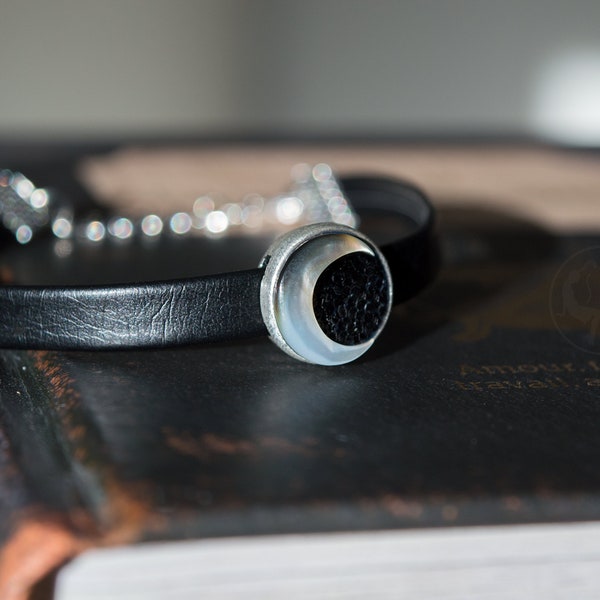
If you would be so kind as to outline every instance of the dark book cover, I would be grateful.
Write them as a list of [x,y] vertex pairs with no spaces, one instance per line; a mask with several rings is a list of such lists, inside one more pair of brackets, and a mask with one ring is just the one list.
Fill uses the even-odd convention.
[[[561,236],[493,210],[478,210],[447,204],[440,211],[440,235],[445,263],[435,284],[417,298],[396,310],[377,345],[358,362],[335,368],[308,366],[285,356],[267,339],[156,351],[71,352],[0,352],[0,463],[3,557],[0,566],[2,590],[29,586],[87,547],[152,540],[239,535],[599,519],[600,357],[598,254],[600,235]],[[19,283],[66,283],[157,279],[254,266],[265,249],[264,239],[184,240],[165,239],[153,246],[74,247],[71,253],[57,252],[53,240],[41,239],[25,249],[7,246],[0,260],[2,278]],[[386,237],[389,224],[375,221],[363,224],[376,237]],[[34,569],[23,557],[41,555]]]

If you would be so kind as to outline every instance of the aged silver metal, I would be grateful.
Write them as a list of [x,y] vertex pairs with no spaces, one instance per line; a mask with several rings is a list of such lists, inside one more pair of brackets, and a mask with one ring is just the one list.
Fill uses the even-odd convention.
[[[333,223],[317,223],[298,228],[278,238],[267,251],[261,263],[265,270],[261,285],[260,303],[262,315],[271,338],[277,346],[293,357],[306,362],[328,366],[349,363],[368,350],[385,325],[392,307],[392,279],[387,262],[375,244],[364,234],[350,227]],[[342,345],[327,337],[317,322],[313,307],[313,292],[318,279],[326,268],[341,257],[354,252],[364,252],[376,257],[381,261],[388,280],[389,297],[385,315],[379,328],[369,341],[351,346]]]

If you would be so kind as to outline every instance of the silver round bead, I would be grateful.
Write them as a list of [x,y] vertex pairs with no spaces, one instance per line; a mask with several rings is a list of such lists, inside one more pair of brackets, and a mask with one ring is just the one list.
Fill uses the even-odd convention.
[[[311,363],[325,365],[337,365],[351,362],[368,350],[383,328],[389,316],[392,304],[392,280],[387,262],[375,244],[364,234],[350,227],[329,222],[309,225],[293,230],[276,240],[268,250],[261,263],[265,270],[261,285],[260,299],[262,315],[271,338],[280,348],[293,357]],[[365,340],[362,336],[358,342],[341,343],[324,331],[323,321],[315,312],[315,291],[322,275],[330,268],[336,269],[340,259],[358,254],[366,255],[374,263],[383,282],[384,296],[378,295],[377,316],[373,330],[369,330]],[[352,328],[354,317],[360,319],[360,314],[339,317],[351,321],[343,325]]]
[[162,233],[163,229],[163,220],[158,215],[150,214],[143,217],[140,225],[142,233],[146,236],[150,238],[158,236]]
[[107,229],[110,235],[114,238],[121,240],[126,240],[132,237],[134,233],[134,226],[132,221],[125,217],[115,217],[109,221]]

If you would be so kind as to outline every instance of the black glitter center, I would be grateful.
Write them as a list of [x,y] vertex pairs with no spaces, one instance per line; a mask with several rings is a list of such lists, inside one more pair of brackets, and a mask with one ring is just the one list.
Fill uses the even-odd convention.
[[389,300],[389,290],[387,276],[379,258],[363,252],[355,252],[344,256],[327,267],[317,281],[313,294],[313,307],[317,321],[325,334],[331,339],[343,345],[352,346],[368,341],[378,331],[387,312]]

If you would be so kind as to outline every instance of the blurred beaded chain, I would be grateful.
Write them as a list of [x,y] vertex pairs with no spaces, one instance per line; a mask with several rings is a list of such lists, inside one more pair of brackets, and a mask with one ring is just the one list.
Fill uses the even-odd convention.
[[296,165],[291,172],[291,187],[286,193],[267,199],[258,194],[249,194],[239,202],[218,202],[212,195],[202,195],[196,198],[190,212],[177,212],[165,217],[153,213],[134,218],[116,215],[104,218],[75,219],[73,208],[51,190],[37,187],[21,173],[8,170],[0,170],[0,220],[3,226],[11,232],[19,243],[27,244],[39,233],[49,230],[57,240],[81,239],[93,243],[98,243],[104,240],[129,240],[137,236],[148,239],[167,234],[178,236],[195,235],[215,237],[230,233],[234,234],[283,230],[305,224],[330,221],[353,227],[358,226],[358,219],[345,197],[328,164],[321,163],[313,167],[304,164]]

